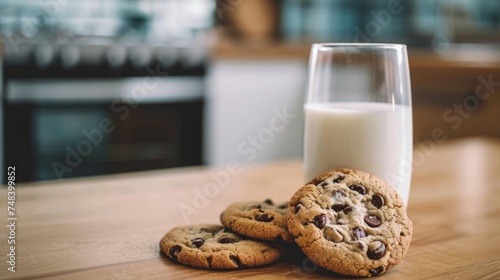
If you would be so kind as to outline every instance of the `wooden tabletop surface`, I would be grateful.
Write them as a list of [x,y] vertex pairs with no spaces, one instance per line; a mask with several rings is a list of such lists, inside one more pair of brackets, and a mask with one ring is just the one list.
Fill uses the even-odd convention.
[[[225,168],[214,170],[203,168],[175,169],[44,183],[16,185],[14,216],[7,213],[7,188],[1,189],[0,218],[3,223],[0,232],[0,279],[48,278],[53,279],[314,279],[332,279],[343,278],[318,269],[305,259],[287,259],[268,266],[237,271],[210,271],[186,267],[171,262],[160,252],[158,243],[162,236],[174,226],[199,223],[218,223],[219,214],[230,202],[270,198],[276,201],[287,200],[302,183],[302,171],[299,160],[262,165],[244,166],[234,163]],[[441,144],[428,144],[427,149],[416,147],[413,178],[408,213],[414,224],[414,234],[410,249],[405,259],[381,278],[387,279],[500,279],[500,141],[477,138],[463,140],[449,140]],[[15,242],[15,272],[10,272],[8,260],[10,249],[6,241],[13,233]],[[208,184],[217,185],[207,198],[203,193]],[[14,221],[15,228],[12,232],[7,225]]]

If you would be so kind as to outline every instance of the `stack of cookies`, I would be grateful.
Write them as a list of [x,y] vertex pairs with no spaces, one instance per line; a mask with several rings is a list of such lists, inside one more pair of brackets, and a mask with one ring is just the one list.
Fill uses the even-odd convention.
[[369,277],[382,274],[399,263],[408,250],[412,235],[412,222],[407,216],[402,200],[393,188],[375,176],[360,171],[349,169],[336,169],[320,175],[298,190],[289,201],[277,205],[268,199],[262,202],[239,202],[231,204],[220,216],[221,225],[197,225],[174,228],[164,236],[160,243],[161,250],[171,259],[179,263],[195,267],[217,269],[233,269],[265,265],[276,261],[283,256],[286,248],[297,245],[305,255],[319,266],[340,274]]

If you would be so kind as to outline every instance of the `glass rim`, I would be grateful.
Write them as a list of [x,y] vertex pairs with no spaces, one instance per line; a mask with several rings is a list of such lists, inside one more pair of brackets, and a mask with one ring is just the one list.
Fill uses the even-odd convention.
[[329,50],[333,50],[337,48],[350,48],[354,49],[358,48],[371,49],[389,49],[402,50],[406,49],[407,46],[405,44],[387,43],[313,43],[312,45],[312,49],[317,50],[323,50],[321,49]]

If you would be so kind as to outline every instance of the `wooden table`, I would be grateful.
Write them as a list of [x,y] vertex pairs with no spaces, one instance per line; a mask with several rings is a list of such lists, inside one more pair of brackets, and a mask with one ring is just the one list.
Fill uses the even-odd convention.
[[[211,198],[201,199],[200,194],[208,183],[217,183],[210,174],[214,170],[203,168],[176,169],[54,182],[18,185],[16,196],[16,273],[8,272],[7,255],[9,251],[6,242],[9,232],[5,224],[1,226],[0,279],[48,278],[53,279],[314,279],[335,279],[340,277],[319,270],[303,259],[282,261],[268,266],[238,271],[211,271],[191,268],[172,263],[160,252],[158,244],[162,236],[174,226],[202,222],[218,223],[219,213],[231,202],[241,200],[258,200],[268,198],[278,201],[288,199],[303,182],[300,161],[292,161],[265,165],[247,166],[237,165],[219,169],[214,172],[233,172],[227,184],[219,182],[219,188],[211,194]],[[382,277],[386,279],[500,279],[500,141],[474,138],[465,140],[451,140],[439,145],[423,159],[415,163],[413,181],[408,212],[414,223],[414,236],[409,252],[402,263]],[[1,189],[0,220],[8,225],[6,191]],[[179,207],[192,207],[191,215],[182,215]]]

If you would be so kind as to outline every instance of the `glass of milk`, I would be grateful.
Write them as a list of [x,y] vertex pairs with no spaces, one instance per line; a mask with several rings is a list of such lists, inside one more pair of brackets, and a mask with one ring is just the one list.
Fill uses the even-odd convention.
[[313,44],[310,55],[307,93],[304,107],[305,113],[304,146],[304,168],[306,181],[328,170],[338,168],[351,168],[367,172],[380,177],[396,189],[406,205],[408,204],[412,167],[412,115],[410,78],[406,46],[397,44],[377,44],[333,43],[331,44]]

